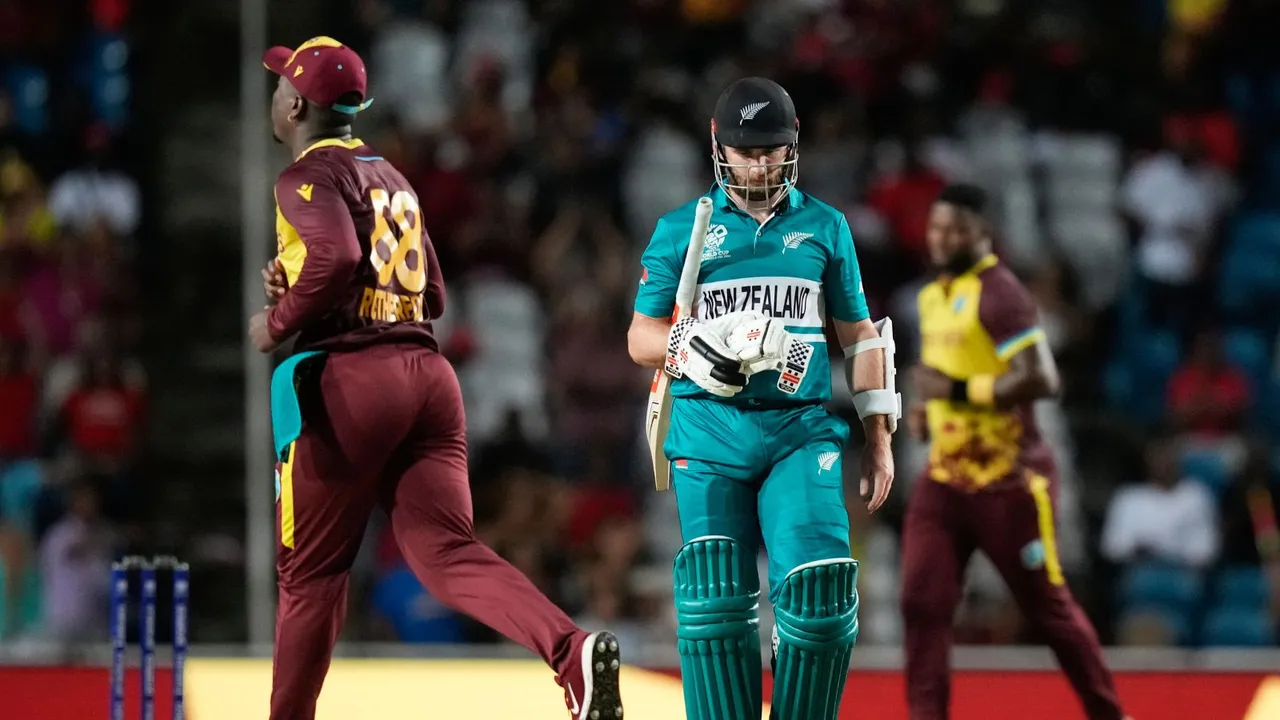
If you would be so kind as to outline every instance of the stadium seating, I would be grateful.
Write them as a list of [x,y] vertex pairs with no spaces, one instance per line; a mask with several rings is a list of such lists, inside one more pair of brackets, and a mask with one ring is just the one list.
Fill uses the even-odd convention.
[[1128,644],[1151,645],[1182,645],[1193,639],[1191,612],[1162,607],[1145,606],[1126,609],[1118,619],[1117,630],[1122,643]]
[[1104,391],[1110,406],[1115,407],[1122,407],[1129,402],[1133,394],[1133,380],[1132,375],[1127,366],[1118,361],[1113,361],[1105,368],[1103,377]]
[[1269,600],[1269,590],[1266,578],[1260,568],[1252,566],[1235,566],[1225,568],[1218,573],[1215,580],[1213,594],[1216,603],[1221,606],[1258,609],[1267,607]]
[[1161,388],[1175,369],[1180,359],[1180,345],[1178,339],[1172,332],[1156,331],[1138,341],[1134,359],[1138,371],[1144,374],[1153,373],[1158,377]]
[[[0,640],[10,639],[20,632],[32,632],[38,628],[42,613],[41,590],[37,569],[33,566],[29,567],[23,578],[19,579],[12,578],[4,562],[0,560]],[[9,595],[9,582],[23,582],[23,587],[19,601],[21,605],[16,614],[12,614],[7,604]],[[16,617],[19,628],[6,627],[7,618]]]
[[1264,385],[1270,369],[1270,344],[1265,334],[1255,329],[1238,327],[1227,330],[1223,337],[1223,349],[1227,361],[1244,371],[1254,387]]
[[1270,434],[1280,427],[1280,385],[1274,380],[1268,378],[1258,389],[1255,395],[1255,403],[1253,409],[1253,419],[1262,434]]
[[1272,212],[1255,212],[1246,214],[1234,223],[1230,233],[1229,244],[1231,251],[1243,254],[1269,253],[1274,255],[1280,253],[1280,214]]
[[[1172,332],[1143,330],[1135,327],[1121,335],[1119,355],[1104,371],[1104,391],[1111,407],[1124,408],[1136,422],[1145,423],[1156,421],[1164,410],[1166,386],[1180,359],[1180,346],[1177,338]],[[1141,322],[1139,318],[1132,318],[1128,321],[1137,326]]]
[[1201,646],[1239,646],[1247,647],[1271,645],[1275,640],[1275,629],[1269,612],[1269,589],[1266,578],[1257,566],[1231,566],[1218,571],[1212,578],[1212,588],[1209,595],[1211,602],[1205,613],[1197,641]]
[[1255,199],[1261,207],[1273,207],[1280,202],[1280,145],[1275,145],[1265,149],[1261,155],[1262,168],[1261,183]]
[[1246,127],[1253,124],[1262,110],[1254,85],[1247,76],[1239,74],[1233,74],[1227,78],[1225,86],[1227,102],[1236,121]]
[[1120,605],[1125,608],[1163,608],[1173,611],[1185,613],[1193,612],[1204,598],[1205,584],[1203,575],[1194,569],[1151,563],[1132,566],[1126,571],[1120,585]]
[[1129,567],[1121,581],[1119,626],[1121,635],[1150,633],[1153,625],[1163,626],[1172,641],[1207,646],[1261,647],[1275,643],[1275,628],[1268,609],[1268,586],[1262,572],[1254,566],[1232,566],[1207,576],[1196,570],[1152,563]]
[[0,470],[0,507],[3,511],[5,521],[13,525],[29,526],[34,517],[37,498],[41,489],[43,474],[39,463],[33,459],[9,463]]
[[1200,631],[1199,644],[1203,646],[1232,647],[1262,647],[1272,645],[1275,641],[1275,631],[1268,611],[1264,609],[1248,609],[1226,606],[1215,608],[1209,612]]
[[1218,302],[1220,307],[1236,320],[1270,319],[1270,313],[1265,313],[1265,307],[1277,297],[1277,290],[1280,286],[1280,214],[1263,211],[1243,214],[1231,227],[1218,278],[1219,293]]
[[1182,474],[1204,484],[1216,495],[1220,494],[1230,482],[1231,478],[1225,459],[1219,451],[1212,449],[1192,449],[1183,452],[1180,463]]
[[1280,258],[1270,254],[1251,254],[1230,249],[1223,261],[1219,275],[1220,290],[1219,305],[1234,318],[1243,317],[1249,320],[1276,295],[1276,288],[1280,287]]
[[129,101],[132,89],[128,68],[130,46],[122,36],[114,33],[100,33],[90,37],[85,47],[85,59],[81,65],[79,75],[82,85],[88,92],[95,118],[113,128],[119,128],[127,121]]
[[48,127],[49,80],[45,72],[38,67],[23,65],[16,65],[9,68],[4,75],[4,85],[12,101],[14,125],[23,133],[35,136],[43,135]]

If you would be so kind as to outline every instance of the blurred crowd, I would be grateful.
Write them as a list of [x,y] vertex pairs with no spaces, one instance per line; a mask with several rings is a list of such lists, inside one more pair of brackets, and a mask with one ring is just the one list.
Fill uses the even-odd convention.
[[[1280,293],[1280,48],[1252,28],[1274,26],[1280,11],[1260,0],[1059,0],[1023,4],[1006,0],[625,0],[353,0],[332,13],[330,31],[367,58],[375,100],[357,132],[402,170],[416,189],[448,283],[450,307],[436,329],[462,380],[467,406],[478,533],[584,623],[610,625],[628,640],[670,642],[670,559],[680,543],[672,496],[652,493],[640,424],[649,376],[630,362],[624,341],[643,248],[658,216],[712,185],[707,119],[719,90],[741,75],[766,75],[790,90],[801,117],[800,186],[848,214],[874,316],[891,315],[899,328],[899,367],[914,363],[914,293],[930,275],[923,248],[925,216],[934,196],[948,181],[976,181],[992,193],[1000,254],[1031,287],[1066,380],[1066,397],[1036,409],[1063,471],[1058,494],[1059,543],[1073,584],[1108,641],[1152,645],[1274,645],[1280,601],[1277,467],[1270,444],[1280,418],[1274,303]],[[19,77],[0,98],[0,148],[13,147],[0,174],[0,522],[5,578],[29,574],[42,604],[7,592],[6,614],[39,603],[47,617],[89,584],[111,553],[141,531],[128,512],[145,412],[145,372],[134,356],[140,331],[129,267],[144,202],[131,176],[114,171],[109,152],[128,123],[100,101],[71,116],[91,121],[33,132],[9,110]],[[438,605],[413,578],[378,518],[354,573],[350,639],[417,642],[492,641],[492,634]],[[863,643],[899,643],[897,549],[901,510],[926,449],[897,435],[898,481],[892,506],[871,518],[849,492],[853,555],[862,560]],[[978,562],[956,623],[967,643],[1032,641],[992,569]],[[49,146],[84,148],[83,157],[48,159]],[[853,484],[858,465],[856,438],[844,465]]]
[[[123,20],[102,3],[85,3],[80,12],[59,17],[55,7],[7,3],[0,7],[0,643],[42,638],[71,642],[106,638],[106,582],[112,557],[142,537],[137,476],[144,437],[148,377],[136,353],[142,327],[131,265],[144,204],[137,181],[118,164],[118,147],[127,130],[119,99],[107,97],[120,89],[124,46],[111,40]],[[69,63],[65,48],[82,48],[82,56]]]

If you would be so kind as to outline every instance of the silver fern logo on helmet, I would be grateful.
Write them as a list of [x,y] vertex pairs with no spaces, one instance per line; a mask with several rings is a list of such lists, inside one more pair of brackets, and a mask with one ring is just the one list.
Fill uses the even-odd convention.
[[774,81],[761,77],[750,77],[738,80],[725,89],[716,103],[711,124],[711,149],[717,183],[741,209],[752,212],[771,210],[786,200],[797,179],[798,123],[790,96]]
[[759,112],[771,103],[768,101],[762,102],[752,103],[745,106],[740,109],[740,127],[745,121],[754,119]]

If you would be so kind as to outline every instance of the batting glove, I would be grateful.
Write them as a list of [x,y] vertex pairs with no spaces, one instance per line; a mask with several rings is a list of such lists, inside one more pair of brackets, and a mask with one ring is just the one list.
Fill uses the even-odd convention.
[[742,391],[748,382],[740,360],[725,345],[718,333],[697,319],[690,317],[676,321],[668,334],[667,355],[663,371],[675,378],[686,377],[708,392],[720,397],[731,397]]

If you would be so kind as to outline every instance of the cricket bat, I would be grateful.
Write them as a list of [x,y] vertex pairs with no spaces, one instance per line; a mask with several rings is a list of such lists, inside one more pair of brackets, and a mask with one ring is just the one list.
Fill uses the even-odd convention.
[[[664,446],[669,427],[672,401],[670,389],[671,377],[660,368],[655,373],[648,400],[646,416],[646,433],[657,491],[664,492],[670,488],[670,467],[664,455]],[[677,288],[672,322],[692,315],[697,296],[698,281],[705,239],[709,226],[714,202],[708,197],[701,197],[697,203],[692,231]]]

